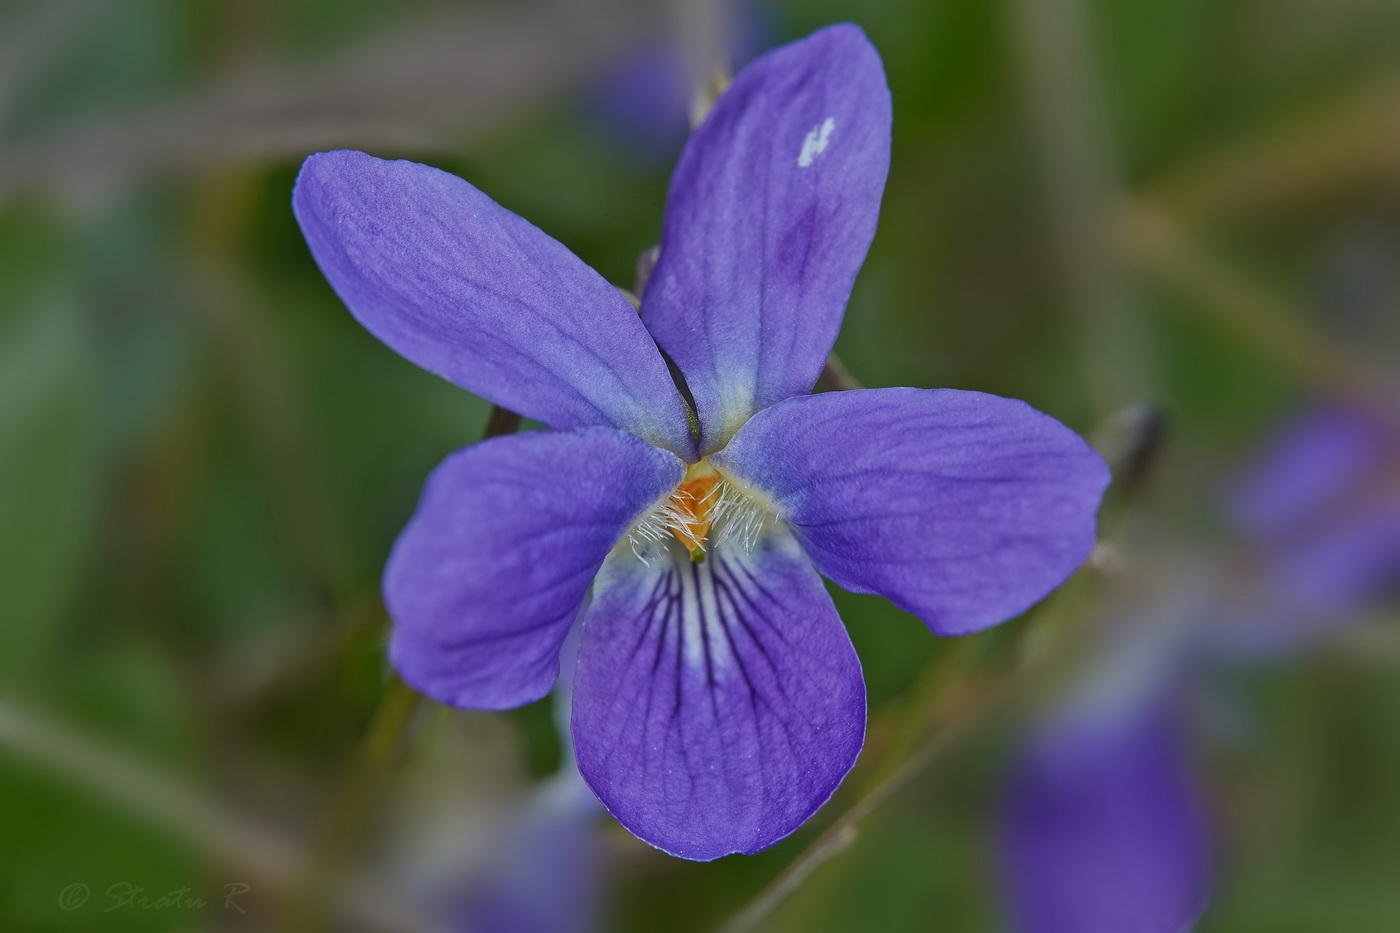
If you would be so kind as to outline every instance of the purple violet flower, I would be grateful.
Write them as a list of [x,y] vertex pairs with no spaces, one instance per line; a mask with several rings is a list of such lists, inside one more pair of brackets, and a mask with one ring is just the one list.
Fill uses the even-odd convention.
[[[622,295],[555,241],[452,174],[345,150],[310,156],[295,185],[294,209],[318,264],[353,314],[376,336],[416,364],[554,429],[487,440],[452,455],[434,471],[386,566],[383,595],[394,624],[389,657],[408,684],[447,704],[476,709],[511,708],[542,698],[559,673],[558,649],[584,603],[572,726],[580,773],[612,814],[642,840],[680,857],[702,860],[765,849],[794,830],[827,800],[854,763],[864,739],[865,693],[858,659],[817,571],[852,591],[883,594],[945,636],[973,632],[1022,612],[1069,576],[1090,553],[1107,468],[1078,435],[1021,402],[973,392],[896,388],[809,395],[834,342],[853,282],[875,231],[890,146],[890,99],[878,55],[856,26],[836,25],[766,54],[742,71],[686,146],[672,180],[659,261],[637,314]],[[682,373],[694,410],[672,378],[658,345]]]
[[1306,641],[1339,627],[1394,592],[1400,580],[1400,490],[1395,481],[1395,469],[1400,460],[1400,436],[1377,414],[1343,402],[1318,402],[1290,422],[1246,476],[1231,502],[1234,521],[1257,553],[1259,580],[1251,611],[1241,613],[1234,626],[1240,643],[1281,648]]
[[605,856],[599,829],[601,806],[570,764],[565,763],[558,774],[538,786],[516,820],[509,835],[501,840],[488,871],[469,886],[457,919],[464,933],[590,933],[600,928]]
[[[628,145],[627,151],[652,163],[673,158],[688,134],[691,90],[687,82],[685,54],[674,31],[651,37],[612,67],[590,94],[591,109],[601,124]],[[745,64],[772,44],[774,30],[767,4],[745,0],[721,0],[722,15],[728,34],[726,45],[730,60],[736,67]]]

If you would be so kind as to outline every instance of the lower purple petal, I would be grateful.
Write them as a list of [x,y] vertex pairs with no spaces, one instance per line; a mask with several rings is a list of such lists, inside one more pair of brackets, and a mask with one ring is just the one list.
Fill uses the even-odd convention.
[[611,813],[639,838],[673,855],[698,860],[763,850],[793,831],[823,805],[855,762],[864,739],[865,693],[858,658],[820,579],[789,533],[778,527],[759,540],[751,553],[718,546],[698,565],[676,544],[649,566],[621,551],[605,566],[584,619],[576,683],[573,731],[580,771]]
[[397,540],[384,574],[384,598],[395,625],[389,649],[393,665],[410,685],[441,702],[465,708],[505,709],[531,702],[546,694],[558,675],[558,651],[598,569],[632,523],[666,496],[682,477],[684,466],[676,457],[622,431],[596,427],[573,432],[536,432],[484,441],[450,456],[429,477],[415,515]]
[[976,392],[890,388],[831,393],[787,399],[755,415],[713,460],[717,467],[768,496],[791,526],[820,571],[848,590],[882,594],[944,636],[975,631],[1020,614],[1069,577],[1087,559],[1095,544],[1095,515],[1109,476],[1102,459],[1075,433],[1024,403]]

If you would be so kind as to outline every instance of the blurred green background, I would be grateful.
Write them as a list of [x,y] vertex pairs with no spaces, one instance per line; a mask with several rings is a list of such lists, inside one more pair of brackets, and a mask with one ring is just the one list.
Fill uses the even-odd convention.
[[[502,715],[419,709],[401,743],[364,744],[406,710],[387,709],[380,566],[435,462],[480,436],[489,406],[397,357],[356,325],[316,270],[289,210],[289,189],[304,154],[338,146],[425,161],[461,175],[568,246],[613,282],[630,287],[636,255],[657,241],[673,148],[640,142],[604,114],[599,87],[673,21],[660,5],[620,0],[448,3],[431,0],[5,0],[0,6],[0,917],[4,931],[436,929],[423,904],[482,870],[530,786],[559,766],[548,702]],[[1400,286],[1371,297],[1379,315],[1360,329],[1333,326],[1328,297],[1335,268],[1357,249],[1382,250],[1384,269],[1400,268],[1400,4],[1392,0],[795,0],[746,12],[768,46],[842,19],[859,22],[883,56],[895,104],[893,163],[879,230],[836,349],[863,384],[971,388],[1024,399],[1091,437],[1129,404],[1157,405],[1170,430],[1143,488],[1115,494],[1104,532],[1129,563],[1166,551],[1213,555],[1234,547],[1219,506],[1232,477],[1301,402],[1319,393],[1383,393],[1398,370],[1394,321]],[[1400,923],[1400,636],[1382,610],[1343,638],[1231,678],[1199,753],[1219,836],[1220,872],[1203,933],[1391,933]],[[880,599],[836,593],[871,688],[870,740],[855,773],[810,825],[765,854],[694,865],[659,854],[605,822],[605,930],[710,930],[743,907],[945,723],[962,721],[1044,635],[1096,614],[1110,586],[1093,570],[1028,618],[959,642],[941,641]],[[989,830],[1010,713],[961,730],[762,922],[774,930],[984,931],[1002,928]],[[124,883],[179,902],[110,910],[109,887]],[[248,885],[228,908],[225,885]]]

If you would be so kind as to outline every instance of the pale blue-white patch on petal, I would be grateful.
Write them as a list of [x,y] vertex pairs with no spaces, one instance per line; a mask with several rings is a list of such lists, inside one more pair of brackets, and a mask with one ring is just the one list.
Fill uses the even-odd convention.
[[672,179],[658,264],[643,298],[642,316],[653,335],[681,369],[697,402],[704,453],[719,448],[753,411],[811,390],[833,345],[855,277],[873,238],[889,160],[891,104],[879,56],[856,26],[841,23],[763,55],[742,71],[688,142]]
[[779,526],[769,528],[750,551],[720,544],[699,564],[677,543],[644,563],[621,549],[605,566],[584,619],[574,698],[574,738],[580,772],[617,820],[642,839],[674,855],[699,860],[762,850],[792,832],[826,801],[856,760],[864,736],[865,696],[859,661],[820,579],[789,534]]
[[375,336],[408,359],[493,402],[557,428],[607,426],[625,429],[689,459],[694,447],[681,397],[654,342],[625,298],[568,249],[456,176],[414,162],[381,160],[353,150],[319,153],[306,159],[293,194],[293,207],[317,263],[351,312]]
[[943,635],[963,634],[996,624],[1025,610],[1063,582],[1086,560],[1095,545],[1097,507],[1109,478],[1104,462],[1076,433],[1024,403],[975,392],[894,388],[838,392],[790,399],[757,414],[713,460],[715,466],[769,498],[822,572],[848,590],[884,595]]
[[389,657],[407,683],[441,702],[465,708],[504,709],[532,702],[546,694],[558,675],[560,647],[601,564],[634,523],[666,498],[685,472],[680,459],[627,433],[594,427],[573,432],[536,432],[484,441],[450,456],[430,475],[415,514],[395,544],[384,577],[384,600],[394,623]]

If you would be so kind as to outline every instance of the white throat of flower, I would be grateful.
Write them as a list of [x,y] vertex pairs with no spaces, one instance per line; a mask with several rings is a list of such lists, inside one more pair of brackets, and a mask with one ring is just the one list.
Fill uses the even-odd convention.
[[756,494],[715,469],[707,459],[690,466],[683,479],[664,502],[636,523],[627,535],[632,554],[649,566],[659,557],[671,551],[675,543],[688,552],[692,561],[701,563],[710,549],[735,547],[750,552],[764,531],[776,517],[773,509]]

